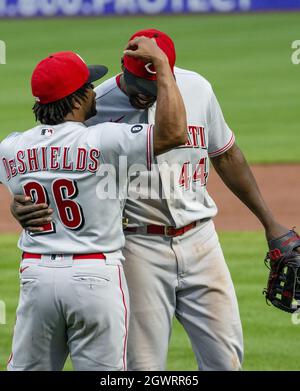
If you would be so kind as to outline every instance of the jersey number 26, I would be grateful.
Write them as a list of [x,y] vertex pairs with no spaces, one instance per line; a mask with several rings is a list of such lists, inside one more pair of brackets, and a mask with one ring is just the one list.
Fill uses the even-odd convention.
[[[71,230],[80,230],[84,224],[84,218],[81,206],[74,200],[78,194],[78,189],[76,183],[76,181],[68,179],[57,179],[52,182],[51,188],[54,201],[57,209],[58,215],[64,227]],[[24,194],[32,199],[35,204],[45,203],[49,205],[49,196],[45,187],[37,182],[28,182],[23,186]],[[51,222],[43,226],[43,232],[40,234],[48,234],[56,232],[55,223]]]

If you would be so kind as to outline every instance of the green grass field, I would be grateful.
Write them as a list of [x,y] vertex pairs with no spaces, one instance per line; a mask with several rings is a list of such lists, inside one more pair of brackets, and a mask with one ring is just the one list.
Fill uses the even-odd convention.
[[79,53],[90,63],[105,63],[110,68],[109,77],[119,71],[120,57],[125,44],[134,31],[147,27],[156,27],[169,33],[175,40],[177,51],[177,65],[200,72],[213,84],[228,122],[237,135],[237,140],[251,162],[282,162],[299,161],[300,134],[299,129],[299,96],[300,66],[293,65],[291,61],[291,42],[299,38],[300,13],[275,14],[171,16],[111,18],[61,19],[14,21],[0,21],[0,39],[5,41],[7,46],[7,65],[0,65],[1,92],[0,97],[1,116],[0,127],[0,138],[14,131],[21,131],[33,125],[33,117],[31,113],[32,100],[29,87],[30,75],[36,63],[51,52],[62,50],[73,50]]
[[[294,325],[291,320],[291,316],[267,305],[261,292],[265,285],[267,276],[267,270],[263,264],[262,257],[266,250],[264,238],[262,233],[222,233],[220,237],[237,292],[244,332],[245,344],[245,355],[244,370],[299,370],[299,357],[300,341],[299,337],[300,325]],[[16,248],[17,237],[3,235],[0,240],[1,252],[0,299],[6,302],[7,310],[7,325],[0,325],[0,370],[5,369],[5,364],[10,352],[12,332],[15,319],[15,312],[18,296],[18,262],[19,254]],[[181,326],[175,321],[169,354],[168,365],[168,370],[196,370],[197,368],[187,337]],[[72,369],[69,362],[65,369]]]

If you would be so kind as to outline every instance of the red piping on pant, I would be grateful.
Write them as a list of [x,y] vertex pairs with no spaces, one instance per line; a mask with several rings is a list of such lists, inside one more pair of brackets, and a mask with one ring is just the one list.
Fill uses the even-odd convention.
[[122,296],[122,299],[125,311],[125,333],[123,351],[123,368],[125,372],[126,370],[126,354],[127,348],[126,350],[127,343],[128,329],[127,324],[128,318],[127,320],[128,314],[126,303],[125,296],[122,285],[121,274],[121,270],[120,266],[118,266],[119,276],[119,285]]

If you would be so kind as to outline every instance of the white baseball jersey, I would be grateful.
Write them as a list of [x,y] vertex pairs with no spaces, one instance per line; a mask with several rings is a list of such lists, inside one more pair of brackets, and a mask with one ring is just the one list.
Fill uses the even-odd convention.
[[[38,203],[48,203],[54,211],[52,222],[45,226],[42,234],[30,234],[24,231],[19,241],[19,247],[24,251],[41,254],[66,254],[102,252],[109,256],[121,256],[120,250],[124,245],[124,238],[122,228],[122,211],[127,188],[127,169],[137,163],[140,170],[147,169],[151,166],[152,154],[152,126],[105,123],[87,128],[84,124],[76,122],[66,122],[59,125],[51,126],[41,125],[22,133],[15,133],[6,138],[0,145],[0,181],[6,185],[13,194],[26,194]],[[123,156],[121,170],[119,163],[119,156]]]
[[[152,168],[152,172],[141,172],[140,177],[131,179],[129,189],[129,193],[125,208],[125,212],[132,227],[147,224],[169,225],[179,227],[186,225],[194,221],[215,216],[217,212],[216,205],[208,193],[206,188],[209,172],[209,157],[214,157],[227,151],[235,143],[234,135],[226,123],[215,95],[209,82],[197,73],[175,67],[175,75],[178,86],[184,101],[187,114],[188,130],[188,141],[186,145],[169,151],[156,157],[155,161],[159,165]],[[98,114],[89,120],[88,125],[106,121],[117,122],[136,123],[143,122],[154,123],[155,111],[155,105],[147,111],[133,108],[124,92],[120,88],[119,75],[106,81],[96,88]],[[140,198],[136,197],[138,188]],[[151,188],[148,184],[151,179]]]

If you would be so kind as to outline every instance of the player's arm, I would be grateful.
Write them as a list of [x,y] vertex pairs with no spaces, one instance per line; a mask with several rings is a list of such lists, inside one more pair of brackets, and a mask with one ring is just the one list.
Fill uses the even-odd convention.
[[22,195],[15,195],[11,203],[11,212],[14,217],[24,229],[28,229],[31,233],[43,232],[43,226],[51,221],[51,217],[53,210],[46,204],[33,204],[30,197]]
[[[166,151],[170,149],[186,143],[187,139],[187,127],[185,107],[182,98],[171,70],[165,53],[157,46],[156,42],[148,38],[140,37],[129,42],[124,53],[129,56],[137,57],[147,62],[152,62],[157,73],[157,86],[158,92],[157,99],[155,123],[153,131],[153,153],[158,154]],[[40,227],[49,222],[49,218],[53,212],[46,204],[34,205],[27,200],[25,196],[19,195],[14,197],[14,200],[11,205],[11,212],[16,219],[24,228],[34,232],[39,232],[43,230]],[[139,143],[133,141],[131,152],[133,152],[133,146],[138,147]],[[108,140],[108,144],[112,144],[112,140]]]
[[286,233],[288,229],[277,222],[262,196],[254,176],[242,152],[238,146],[235,144],[224,153],[210,159],[215,169],[227,187],[253,212],[261,222],[265,229],[266,236],[268,240],[280,237]]
[[154,40],[143,37],[139,37],[129,42],[124,54],[130,56],[142,59],[145,63],[152,62],[155,68],[157,80],[157,97],[155,121],[155,125],[153,131],[153,144],[154,154],[160,154],[172,148],[185,144],[187,141],[187,128],[186,113],[184,104],[173,74],[169,65],[168,59],[164,52],[159,48]]
[[275,219],[261,194],[255,179],[247,162],[242,152],[236,144],[234,135],[228,126],[224,118],[221,108],[213,91],[211,91],[211,96],[207,112],[209,141],[208,146],[208,152],[212,163],[218,174],[227,186],[258,218],[264,227],[267,239],[278,237],[288,232],[287,228],[279,224]]

